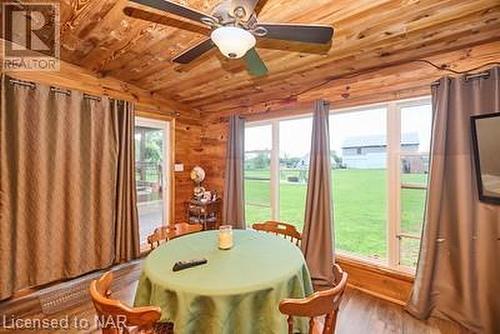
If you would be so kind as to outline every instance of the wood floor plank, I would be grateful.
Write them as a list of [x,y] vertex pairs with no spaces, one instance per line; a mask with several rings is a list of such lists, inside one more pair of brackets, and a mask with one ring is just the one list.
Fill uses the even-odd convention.
[[[427,321],[421,321],[413,317],[400,306],[366,294],[358,290],[348,288],[341,306],[337,326],[336,334],[399,334],[464,334],[468,332],[456,324],[445,320],[432,318]],[[69,318],[72,326],[69,330],[53,330],[35,331],[40,334],[69,333],[101,333],[96,327],[94,309],[89,297],[82,299],[82,303],[59,312],[48,315],[44,314],[39,302],[39,296],[44,293],[57,290],[68,289],[76,283],[70,281],[57,284],[53,286],[13,300],[0,302],[0,333],[36,333],[33,331],[7,330],[1,326],[3,315],[9,320],[12,315],[19,318],[58,319]],[[114,269],[114,279],[112,287],[113,296],[128,304],[132,305],[141,269],[142,262],[138,261],[132,264],[119,267]],[[83,329],[74,328],[73,318],[88,323],[90,327]],[[77,279],[90,281],[104,272],[100,271]]]

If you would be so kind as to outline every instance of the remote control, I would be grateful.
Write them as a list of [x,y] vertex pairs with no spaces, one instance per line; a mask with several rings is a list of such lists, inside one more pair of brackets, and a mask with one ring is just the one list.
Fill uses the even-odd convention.
[[203,258],[201,259],[194,259],[186,261],[179,261],[175,263],[172,270],[175,272],[196,266],[200,265],[205,264],[208,262],[207,259]]

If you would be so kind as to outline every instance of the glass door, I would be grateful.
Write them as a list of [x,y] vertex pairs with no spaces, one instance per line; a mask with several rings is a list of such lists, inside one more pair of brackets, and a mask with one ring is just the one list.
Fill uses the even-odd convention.
[[137,206],[139,219],[140,237],[141,246],[147,243],[147,236],[153,232],[155,228],[161,225],[169,224],[169,192],[170,186],[169,153],[170,149],[169,140],[169,122],[137,117],[136,116],[135,127],[135,154],[136,176]]

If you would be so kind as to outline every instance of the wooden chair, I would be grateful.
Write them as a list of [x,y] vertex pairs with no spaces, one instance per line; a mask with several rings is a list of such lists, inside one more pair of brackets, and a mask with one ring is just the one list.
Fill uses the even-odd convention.
[[203,225],[199,224],[177,223],[179,224],[174,224],[165,226],[161,226],[155,229],[153,233],[146,238],[152,250],[159,246],[162,241],[167,241],[185,235],[193,233],[203,231]]
[[173,333],[173,325],[170,323],[157,323],[161,315],[161,310],[159,307],[151,306],[131,308],[125,305],[118,300],[111,299],[111,293],[110,289],[113,278],[112,272],[107,272],[100,278],[91,282],[90,289],[90,294],[95,307],[103,334],[134,333]]
[[[288,333],[293,334],[293,316],[305,317],[309,317],[310,334],[317,333],[329,334],[334,333],[336,324],[338,311],[345,289],[348,277],[348,274],[343,271],[336,263],[333,267],[333,271],[335,279],[334,287],[326,290],[315,292],[311,296],[301,299],[285,299],[280,302],[279,308],[280,312],[288,316]],[[324,322],[317,318],[324,316]]]
[[154,232],[150,235],[147,237],[147,241],[150,246],[151,251],[152,250],[159,246],[163,241],[167,241],[167,237],[168,227],[166,226],[160,226],[162,227],[155,228]]
[[262,231],[270,233],[273,233],[277,235],[283,235],[285,239],[290,238],[290,241],[294,243],[299,246],[302,239],[302,235],[298,232],[295,226],[285,223],[276,221],[267,221],[263,223],[256,223],[252,225],[252,228],[258,231]]

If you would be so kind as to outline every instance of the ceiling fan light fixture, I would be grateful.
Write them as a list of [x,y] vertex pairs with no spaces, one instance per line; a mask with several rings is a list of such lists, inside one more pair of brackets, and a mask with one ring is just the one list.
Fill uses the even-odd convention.
[[251,33],[244,29],[236,27],[227,26],[216,28],[211,34],[211,39],[222,53],[229,58],[235,59],[243,57],[248,51],[254,47],[256,43],[256,39]]

